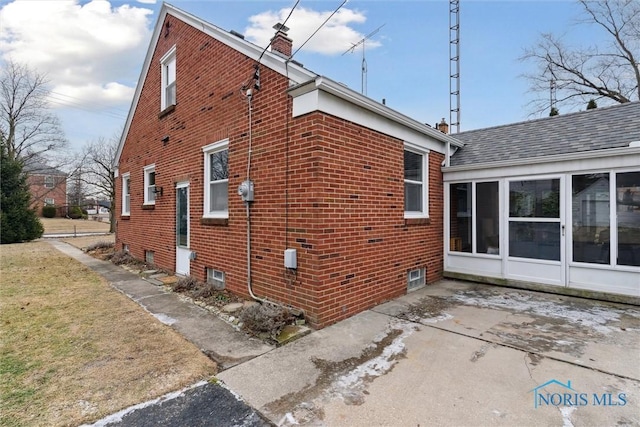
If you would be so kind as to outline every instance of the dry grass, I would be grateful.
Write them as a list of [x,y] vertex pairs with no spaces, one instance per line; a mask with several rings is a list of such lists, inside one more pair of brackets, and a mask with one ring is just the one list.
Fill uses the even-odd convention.
[[91,245],[100,242],[106,242],[115,243],[115,237],[114,233],[109,235],[93,236],[88,236],[65,238],[60,240],[70,244],[80,249],[85,249]]
[[216,368],[214,363],[173,330],[159,322],[135,303],[111,288],[106,281],[79,263],[54,250],[45,241],[3,246],[1,250],[0,326],[0,426],[33,426],[76,425],[92,421],[131,405],[151,399],[213,375]]
[[58,233],[73,233],[74,231],[79,233],[84,232],[103,232],[108,233],[109,229],[109,223],[100,221],[76,219],[76,220],[65,218],[40,218],[40,220],[44,226],[45,234]]

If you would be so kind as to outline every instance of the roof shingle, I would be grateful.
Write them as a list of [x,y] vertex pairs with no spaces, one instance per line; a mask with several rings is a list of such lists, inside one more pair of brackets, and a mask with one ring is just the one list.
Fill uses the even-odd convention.
[[547,156],[625,147],[632,141],[640,141],[640,101],[613,106],[494,127],[458,133],[451,136],[466,144],[461,148],[451,157],[451,166],[459,166],[488,163],[505,160],[533,159]]

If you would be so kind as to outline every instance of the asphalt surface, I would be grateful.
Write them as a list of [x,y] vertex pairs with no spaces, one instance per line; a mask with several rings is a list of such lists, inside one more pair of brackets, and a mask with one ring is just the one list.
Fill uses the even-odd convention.
[[178,426],[201,427],[267,427],[273,425],[229,390],[217,383],[202,383],[181,392],[171,394],[159,399],[139,405],[108,417],[93,425],[97,426],[146,427],[173,427]]

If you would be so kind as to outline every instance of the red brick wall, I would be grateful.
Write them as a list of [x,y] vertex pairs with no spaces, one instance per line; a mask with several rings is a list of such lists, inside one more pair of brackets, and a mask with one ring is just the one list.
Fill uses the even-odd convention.
[[45,175],[28,175],[27,180],[32,198],[31,201],[31,208],[35,210],[38,215],[42,215],[42,209],[45,199],[48,198],[54,199],[54,203],[56,207],[65,206],[67,202],[66,197],[66,176],[53,176],[54,184],[54,188],[49,188],[45,187]]
[[[262,66],[261,73],[262,90],[253,97],[251,177],[255,184],[255,201],[252,205],[252,281],[254,294],[303,309],[311,325],[321,328],[407,291],[407,270],[426,266],[430,283],[442,276],[442,180],[440,172],[441,154],[430,152],[430,224],[406,225],[403,204],[403,142],[319,112],[292,119],[286,78]],[[253,74],[253,61],[171,17],[172,23],[168,37],[161,34],[122,153],[119,174],[130,172],[131,216],[124,219],[118,211],[117,245],[127,244],[135,257],[143,258],[145,249],[155,251],[155,261],[161,268],[175,269],[175,183],[190,181],[191,248],[198,256],[191,264],[191,274],[204,281],[207,266],[224,271],[228,289],[247,296],[246,208],[234,189],[246,178],[248,143],[248,114],[246,100],[239,94],[242,83]],[[204,183],[203,146],[229,138],[229,217],[227,225],[202,225]],[[177,50],[177,104],[174,111],[160,118],[160,59],[175,43]],[[153,210],[143,210],[143,166],[156,164],[156,185],[164,189]],[[285,248],[298,249],[298,268],[295,277],[287,274],[282,262]],[[161,141],[164,136],[170,136],[166,145]],[[121,194],[119,178],[117,194]]]

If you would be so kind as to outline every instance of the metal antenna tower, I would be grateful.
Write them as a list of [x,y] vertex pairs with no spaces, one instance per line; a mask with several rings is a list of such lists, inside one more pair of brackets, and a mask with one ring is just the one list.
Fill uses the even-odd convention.
[[375,30],[370,33],[363,38],[361,40],[354,44],[341,55],[344,55],[349,52],[353,53],[356,47],[362,45],[362,57],[361,80],[361,93],[366,96],[367,92],[367,65],[365,57],[365,45],[366,41],[378,32],[386,24],[383,24]]
[[460,118],[461,114],[460,99],[460,41],[459,0],[450,0],[449,28],[450,42],[449,46],[450,60],[449,66],[450,82],[450,116],[449,120],[451,133],[458,133],[460,130]]

